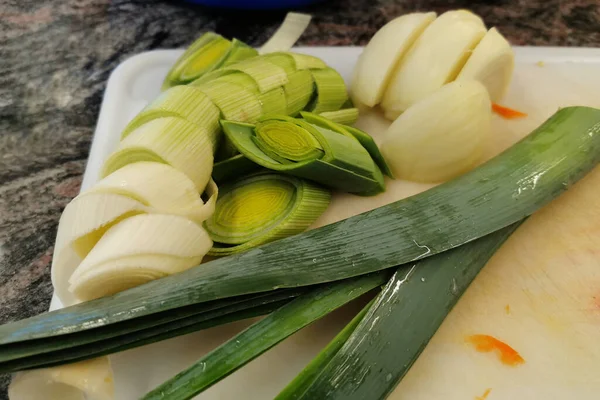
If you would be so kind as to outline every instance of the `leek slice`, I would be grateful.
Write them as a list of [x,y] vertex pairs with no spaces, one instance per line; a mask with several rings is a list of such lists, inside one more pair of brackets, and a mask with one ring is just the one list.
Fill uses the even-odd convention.
[[112,371],[107,356],[96,359],[84,361],[74,364],[64,365],[48,369],[43,369],[18,373],[14,376],[8,390],[9,400],[46,400],[50,399],[71,400],[114,400],[114,383],[112,377]]
[[324,114],[318,115],[308,112],[301,112],[301,116],[308,122],[322,127],[355,139],[365,148],[379,169],[388,176],[393,178],[391,171],[383,156],[373,138],[367,133],[357,128],[337,123],[324,117]]
[[339,110],[348,99],[348,96],[345,84],[343,79],[339,73],[333,69],[328,67],[321,69],[311,70],[312,77],[314,81],[316,89],[316,94],[312,102],[307,108],[311,111],[318,114],[323,112]]
[[210,136],[211,142],[216,147],[218,143],[219,133],[219,110],[207,96],[200,90],[191,86],[176,86],[164,92],[147,106],[126,126],[121,135],[121,140],[128,136],[129,134],[142,125],[154,119],[165,117],[176,117],[184,119],[201,127],[206,129]]
[[258,51],[252,47],[241,41],[235,38],[232,41],[232,46],[230,51],[227,56],[222,65],[223,67],[254,57],[258,55]]
[[[320,365],[319,371],[311,371],[319,375],[307,390],[300,396],[279,397],[279,400],[290,399],[317,399],[346,400],[383,399],[387,397],[410,368],[443,321],[467,288],[494,253],[521,223],[519,222],[496,232],[443,254],[398,269],[379,295],[366,315],[343,346],[326,365]],[[427,298],[425,302],[416,299]]]
[[270,62],[268,58],[264,57],[254,57],[224,68],[224,70],[232,70],[244,72],[255,80],[258,87],[261,93],[265,92],[284,85],[289,81],[285,70],[277,65]]
[[284,69],[288,76],[297,71],[295,59],[290,53],[286,52],[276,52],[268,54],[262,56],[270,62]]
[[342,110],[324,112],[320,113],[321,116],[330,120],[337,123],[350,125],[355,123],[357,121],[359,114],[358,108],[347,108]]
[[390,21],[375,33],[361,54],[354,69],[351,90],[352,98],[359,103],[371,107],[376,106],[380,101],[392,75],[399,64],[402,58],[425,29],[436,17],[436,12],[418,13],[405,14]]
[[270,39],[261,47],[260,52],[262,54],[289,50],[296,42],[304,32],[310,23],[311,15],[299,13],[290,12],[286,16],[282,24]]
[[173,400],[189,399],[230,374],[292,334],[354,299],[384,283],[388,274],[379,273],[335,283],[319,288],[300,296],[242,332],[200,359],[192,366],[150,392],[142,398],[148,400],[162,399],[166,397]]
[[142,161],[150,161],[169,164],[187,175],[194,183],[199,191],[203,190],[209,181],[212,169],[213,158],[211,138],[207,130],[184,120],[172,117],[165,117],[152,120],[140,126],[121,141],[115,152],[113,152],[105,162],[102,173],[103,177],[129,164]]
[[214,214],[204,224],[211,238],[215,243],[208,255],[223,256],[243,251],[262,244],[297,234],[307,229],[325,210],[329,204],[331,196],[327,190],[300,179],[268,172],[250,176],[222,186]]
[[393,120],[413,104],[429,95],[446,83],[453,81],[457,76],[475,47],[487,32],[482,20],[477,15],[465,10],[457,10],[444,13],[429,25],[416,41],[401,62],[385,91],[381,104],[385,112],[386,118]]
[[195,186],[185,174],[165,164],[146,162],[140,162],[125,166],[97,183],[94,187],[78,196],[67,205],[60,219],[54,251],[52,267],[52,282],[58,297],[66,306],[78,301],[69,291],[67,283],[74,270],[110,227],[122,220],[137,214],[157,212],[183,216],[199,224],[210,216],[214,211],[218,190],[212,179],[207,188],[208,201],[204,205]]
[[178,59],[169,72],[163,83],[162,89],[165,90],[172,86],[181,85],[190,82],[205,73],[209,72],[218,67],[223,63],[232,46],[230,41],[215,33],[211,32],[207,32],[190,45],[183,55]]
[[351,193],[370,195],[383,191],[385,186],[381,172],[368,153],[352,135],[347,136],[305,121],[284,116],[263,117],[256,125],[242,124],[229,121],[222,121],[223,130],[228,138],[243,155],[255,163],[269,169],[312,180],[332,188]]
[[[41,343],[53,341],[38,340],[68,333],[73,338],[83,335],[93,336],[97,330],[117,328],[120,323],[132,324],[182,310],[215,300],[252,293],[269,292],[276,288],[296,287],[334,281],[375,271],[431,256],[472,241],[521,220],[552,200],[596,166],[600,160],[600,110],[586,107],[568,107],[560,110],[530,135],[489,162],[451,182],[436,187],[428,191],[333,224],[269,244],[232,257],[218,259],[175,275],[105,298],[0,326],[0,360],[9,354],[12,361],[0,362],[0,371],[15,370],[9,363],[18,362],[20,368],[27,368],[33,350]],[[131,312],[141,302],[145,307]]]
[[299,70],[288,76],[288,83],[283,86],[286,99],[286,110],[285,114],[292,116],[294,116],[307,106],[313,95],[313,90],[314,82],[312,74],[309,70]]
[[223,79],[219,78],[205,82],[193,82],[192,85],[196,86],[209,97],[220,110],[223,118],[243,122],[252,122],[262,115],[262,109],[261,104],[258,98],[258,94],[253,89],[239,84],[229,82],[226,74]]
[[291,52],[287,53],[294,59],[296,70],[305,70],[322,69],[327,68],[327,64],[319,58],[309,55]]
[[69,290],[79,299],[85,301],[113,294],[158,278],[177,273],[199,264],[204,256],[212,246],[212,242],[204,229],[192,221],[179,216],[155,214],[145,214],[127,218],[108,229],[79,265],[69,279]]

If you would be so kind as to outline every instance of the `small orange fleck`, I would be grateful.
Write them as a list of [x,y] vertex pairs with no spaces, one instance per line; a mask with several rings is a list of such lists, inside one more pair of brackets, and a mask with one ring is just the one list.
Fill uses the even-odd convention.
[[490,393],[492,389],[490,388],[488,388],[483,394],[482,396],[478,396],[474,399],[477,400],[486,400]]
[[517,110],[502,106],[498,104],[494,103],[492,103],[492,110],[496,113],[503,117],[503,118],[510,119],[522,118],[527,116],[527,114]]
[[506,314],[510,314],[511,310],[510,307],[511,306],[507,304],[505,307],[505,310]]
[[468,342],[474,345],[476,350],[480,352],[486,352],[497,351],[501,362],[509,366],[516,366],[524,363],[525,361],[520,355],[520,354],[507,344],[491,336],[478,334],[467,337],[467,342]]
[[595,307],[596,308],[600,310],[600,295],[598,296],[593,296],[592,299],[593,304]]

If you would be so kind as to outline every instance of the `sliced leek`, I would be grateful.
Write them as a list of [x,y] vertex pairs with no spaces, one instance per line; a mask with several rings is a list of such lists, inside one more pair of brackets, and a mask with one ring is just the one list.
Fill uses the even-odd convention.
[[212,242],[204,229],[195,223],[180,216],[157,214],[144,214],[127,218],[108,229],[79,265],[69,279],[69,290],[79,299],[85,301],[113,294],[158,278],[177,273],[199,264],[212,246]]
[[243,72],[245,73],[254,79],[261,93],[268,91],[281,86],[288,82],[287,74],[285,70],[277,65],[270,62],[268,57],[254,57],[224,68],[226,70],[233,70]]
[[352,135],[345,135],[302,120],[284,116],[273,116],[260,119],[256,126],[228,121],[222,121],[224,132],[240,153],[255,163],[269,169],[313,180],[324,185],[338,190],[365,195],[371,195],[383,191],[385,186],[381,172],[368,153]]
[[311,103],[308,107],[310,111],[318,114],[323,112],[339,110],[348,99],[348,95],[344,81],[340,74],[333,69],[327,68],[311,70],[312,77],[314,81],[316,90],[315,96]]
[[474,79],[479,81],[487,88],[492,102],[498,102],[503,96],[507,90],[511,81],[514,68],[514,51],[506,39],[495,28],[491,28],[486,34],[476,47],[459,74],[456,80],[469,80]]
[[219,119],[219,110],[207,96],[201,91],[191,86],[176,86],[164,92],[146,107],[126,126],[121,135],[121,139],[123,139],[136,129],[145,123],[157,118],[166,117],[176,117],[184,119],[206,129],[210,134],[211,141],[215,147],[218,143]]
[[230,82],[226,75],[223,80],[220,78],[206,82],[191,83],[206,94],[220,110],[223,118],[244,122],[252,122],[262,115],[262,107],[257,93],[245,86],[235,83]]
[[381,146],[382,152],[396,177],[419,182],[442,182],[459,175],[475,167],[480,160],[491,137],[491,104],[487,90],[481,83],[473,80],[452,82],[410,107],[392,123],[386,132]]
[[143,399],[150,400],[167,398],[173,400],[189,399],[233,372],[292,334],[352,300],[384,283],[388,274],[379,273],[326,285],[300,296],[262,320],[254,324],[199,360],[192,366],[150,392]]
[[268,172],[250,176],[222,186],[214,214],[204,223],[214,245],[208,255],[223,256],[243,251],[262,244],[297,234],[305,230],[319,217],[329,204],[331,195],[327,190],[298,178]]
[[394,19],[379,29],[369,42],[360,56],[354,69],[351,87],[352,98],[358,103],[371,107],[379,104],[392,75],[406,53],[429,24],[435,20],[436,12],[427,13],[416,13],[406,14]]
[[290,12],[286,16],[282,24],[270,39],[261,47],[260,52],[262,54],[289,50],[296,42],[304,32],[310,23],[311,17],[310,15],[306,14]]
[[[240,295],[270,291],[274,288],[299,287],[342,279],[392,267],[404,263],[434,255],[477,239],[520,220],[549,202],[582,177],[600,162],[600,110],[586,107],[568,107],[560,110],[530,135],[484,165],[452,181],[422,193],[333,224],[269,244],[232,257],[221,258],[172,276],[105,298],[0,326],[0,358],[9,351],[12,361],[20,361],[20,368],[26,368],[25,354],[31,357],[31,351],[41,339],[68,332],[75,337],[86,334],[92,335],[95,329],[108,329],[118,322],[128,321],[132,324],[164,312],[174,312],[188,306]],[[129,312],[141,302],[146,306],[133,313]],[[6,371],[9,367],[0,361],[0,370]]]
[[397,70],[393,75],[383,97],[381,104],[388,119],[394,119],[413,104],[429,95],[445,84],[455,79],[470,55],[473,49],[486,33],[486,29],[482,19],[467,10],[457,10],[444,13],[429,25],[416,41],[401,62]]
[[303,54],[291,52],[287,54],[291,55],[295,62],[295,66],[297,70],[306,70],[310,69],[311,70],[328,68],[325,62],[318,58],[310,55]]
[[346,108],[341,110],[324,112],[320,113],[321,116],[332,121],[337,123],[350,125],[355,123],[359,116],[359,112],[357,108]]
[[[366,315],[340,350],[318,372],[318,376],[302,396],[279,397],[278,400],[302,399],[307,400],[317,399],[346,400],[385,399],[407,372],[463,293],[494,253],[518,226],[520,222],[443,254],[398,269],[379,295]],[[428,301],[417,301],[424,298]]]
[[208,201],[204,205],[194,184],[181,172],[165,164],[146,162],[141,162],[128,165],[108,176],[91,189],[81,194],[68,204],[60,218],[52,265],[52,281],[57,295],[66,306],[78,301],[69,291],[67,282],[75,269],[110,227],[126,218],[139,214],[157,212],[183,216],[200,224],[214,212],[217,194],[216,186],[213,181],[207,188]]
[[232,46],[230,51],[227,56],[222,65],[223,67],[254,57],[258,55],[258,51],[254,49],[254,48],[235,38],[232,41]]
[[140,126],[121,141],[115,152],[111,154],[105,163],[102,172],[102,176],[106,176],[115,171],[129,164],[142,161],[149,161],[169,164],[187,175],[200,191],[204,189],[209,181],[212,169],[213,159],[211,136],[206,129],[181,119],[172,117],[165,117],[152,120]]
[[209,72],[218,67],[223,63],[227,55],[231,49],[231,42],[219,35],[212,32],[207,32],[195,41],[176,62],[167,75],[163,84],[163,91],[170,87],[187,83],[197,78],[203,74]]
[[313,88],[314,82],[312,74],[309,70],[300,70],[288,76],[288,83],[283,86],[286,99],[286,114],[292,116],[297,116],[295,115],[307,106],[313,95]]

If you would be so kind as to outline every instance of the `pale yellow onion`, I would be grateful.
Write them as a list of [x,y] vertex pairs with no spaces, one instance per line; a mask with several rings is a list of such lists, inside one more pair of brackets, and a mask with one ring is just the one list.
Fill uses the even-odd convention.
[[9,400],[114,400],[114,386],[111,368],[108,357],[100,357],[95,359],[43,369],[20,372],[15,374],[8,390]]
[[436,12],[418,13],[406,14],[396,18],[389,22],[377,31],[361,54],[354,69],[351,87],[351,95],[354,103],[373,107],[380,102],[391,75],[402,58],[410,47],[430,23],[436,19]]
[[164,276],[179,272],[199,264],[212,245],[212,241],[205,230],[197,224],[183,217],[171,215],[155,214],[144,214],[128,218],[111,227],[102,237],[77,268],[69,280],[70,285],[69,289],[79,300],[89,300],[112,294]]
[[458,76],[456,80],[478,80],[487,88],[492,102],[498,102],[506,92],[510,84],[512,78],[514,67],[514,52],[508,41],[495,28],[491,28],[486,34],[476,47]]
[[429,96],[412,106],[393,122],[386,132],[380,148],[395,177],[418,182],[443,182],[475,167],[479,160],[490,136],[491,124],[491,106],[488,92],[482,84],[476,81],[455,81],[444,86]]
[[68,280],[75,269],[111,225],[119,221],[137,214],[157,212],[184,216],[200,224],[214,212],[217,195],[217,188],[213,181],[209,181],[206,192],[209,197],[205,205],[196,191],[195,186],[184,174],[165,164],[143,162],[128,165],[116,171],[99,182],[89,190],[81,194],[68,204],[60,219],[54,253],[51,274],[56,294],[64,305],[74,304],[78,301],[68,290]]
[[434,92],[443,85],[455,79],[467,60],[473,49],[486,33],[486,28],[480,17],[466,10],[458,10],[444,13],[428,26],[415,42],[399,65],[384,93],[381,104],[385,112],[386,118],[393,120],[410,106]]

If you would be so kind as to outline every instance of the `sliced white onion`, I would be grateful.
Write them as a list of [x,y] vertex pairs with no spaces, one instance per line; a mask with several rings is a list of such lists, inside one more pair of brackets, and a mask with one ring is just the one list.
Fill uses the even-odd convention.
[[152,280],[182,271],[199,264],[204,256],[212,246],[212,241],[205,229],[193,222],[180,216],[157,214],[143,214],[128,218],[116,224],[107,231],[76,269],[69,279],[69,289],[78,299],[85,301],[116,293]]
[[429,96],[412,106],[393,122],[386,133],[380,149],[396,177],[413,181],[434,183],[445,181],[473,168],[480,160],[491,130],[491,106],[488,92],[482,84],[476,81],[456,81],[446,85]]
[[514,68],[514,52],[508,41],[495,28],[491,28],[486,34],[476,47],[458,76],[456,80],[478,80],[487,88],[492,102],[498,102],[503,96],[509,87]]
[[466,10],[458,10],[444,13],[429,25],[417,40],[405,56],[394,73],[384,94],[381,104],[388,119],[394,119],[413,104],[433,93],[443,85],[455,79],[470,55],[473,49],[486,33],[486,28],[480,17]]
[[379,29],[371,39],[359,58],[354,71],[351,88],[351,93],[354,103],[373,107],[380,102],[391,75],[406,52],[424,30],[437,17],[435,12],[407,14],[394,19]]

